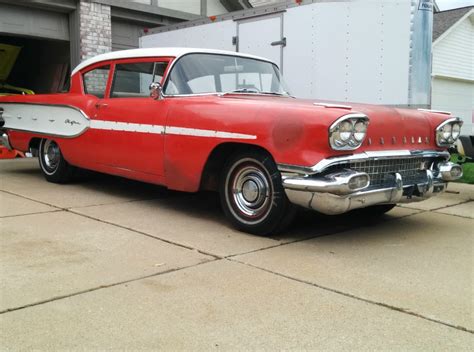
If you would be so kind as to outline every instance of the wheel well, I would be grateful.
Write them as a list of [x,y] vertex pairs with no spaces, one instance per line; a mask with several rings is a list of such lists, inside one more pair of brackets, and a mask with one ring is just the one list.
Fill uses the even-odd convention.
[[38,150],[39,148],[40,143],[41,139],[42,138],[32,138],[29,143],[29,150],[34,149]]
[[204,167],[201,179],[200,190],[210,190],[214,191],[218,189],[220,173],[226,161],[234,154],[250,151],[262,151],[272,156],[265,148],[255,145],[239,143],[222,143],[213,149],[208,158]]

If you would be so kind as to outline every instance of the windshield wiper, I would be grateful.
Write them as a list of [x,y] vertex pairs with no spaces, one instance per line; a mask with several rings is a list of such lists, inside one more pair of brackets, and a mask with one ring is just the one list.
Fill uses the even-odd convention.
[[295,97],[291,95],[287,92],[281,92],[283,93],[275,92],[266,92],[263,91],[258,93],[263,94],[279,96],[285,96],[293,98]]
[[233,90],[230,92],[225,92],[228,93],[260,93],[260,91],[256,89],[242,88],[234,90]]
[[246,88],[241,88],[231,91],[222,93],[224,94],[241,93],[246,93],[259,94],[266,95],[285,96],[292,97],[289,93],[285,92],[280,93],[280,92],[260,91],[258,89]]

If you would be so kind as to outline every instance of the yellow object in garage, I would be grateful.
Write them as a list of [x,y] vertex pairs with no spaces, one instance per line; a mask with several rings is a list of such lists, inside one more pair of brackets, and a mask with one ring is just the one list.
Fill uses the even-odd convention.
[[21,47],[10,45],[0,43],[0,96],[4,95],[19,94],[34,94],[33,91],[25,88],[17,87],[7,84],[6,82],[11,71],[21,50]]

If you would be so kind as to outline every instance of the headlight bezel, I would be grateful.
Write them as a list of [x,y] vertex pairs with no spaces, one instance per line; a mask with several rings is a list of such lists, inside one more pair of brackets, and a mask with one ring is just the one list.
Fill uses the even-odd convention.
[[[450,147],[458,140],[463,123],[462,119],[458,117],[453,117],[444,121],[438,125],[435,131],[435,137],[437,146],[442,147]],[[459,124],[459,131],[457,137],[454,137],[453,134],[454,126]],[[450,127],[449,132],[449,136],[447,137],[444,136],[445,131],[444,128],[449,125]]]
[[[332,149],[337,150],[355,150],[359,148],[363,143],[367,135],[368,127],[370,120],[368,116],[364,114],[360,113],[351,113],[343,116],[334,121],[329,128],[328,135],[329,133],[329,143]],[[363,123],[365,127],[364,137],[360,139],[354,137],[356,132],[355,126],[359,123]],[[341,133],[347,133],[347,131],[341,131],[341,127],[346,126],[348,121],[351,125],[350,137],[346,139],[341,138]],[[363,133],[359,131],[358,134]]]

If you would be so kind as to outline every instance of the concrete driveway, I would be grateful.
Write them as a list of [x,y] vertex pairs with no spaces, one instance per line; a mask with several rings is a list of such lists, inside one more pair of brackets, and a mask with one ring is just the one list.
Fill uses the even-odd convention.
[[396,208],[379,219],[363,220],[345,216],[325,217],[303,211],[290,231],[279,237],[263,238],[240,233],[229,227],[219,207],[218,198],[212,193],[188,194],[168,191],[162,188],[113,177],[97,176],[71,185],[55,185],[44,181],[35,159],[0,161],[0,350],[106,350],[110,349],[145,350],[309,350],[412,350],[465,351],[474,349],[474,185],[451,184],[447,193],[426,202]]

